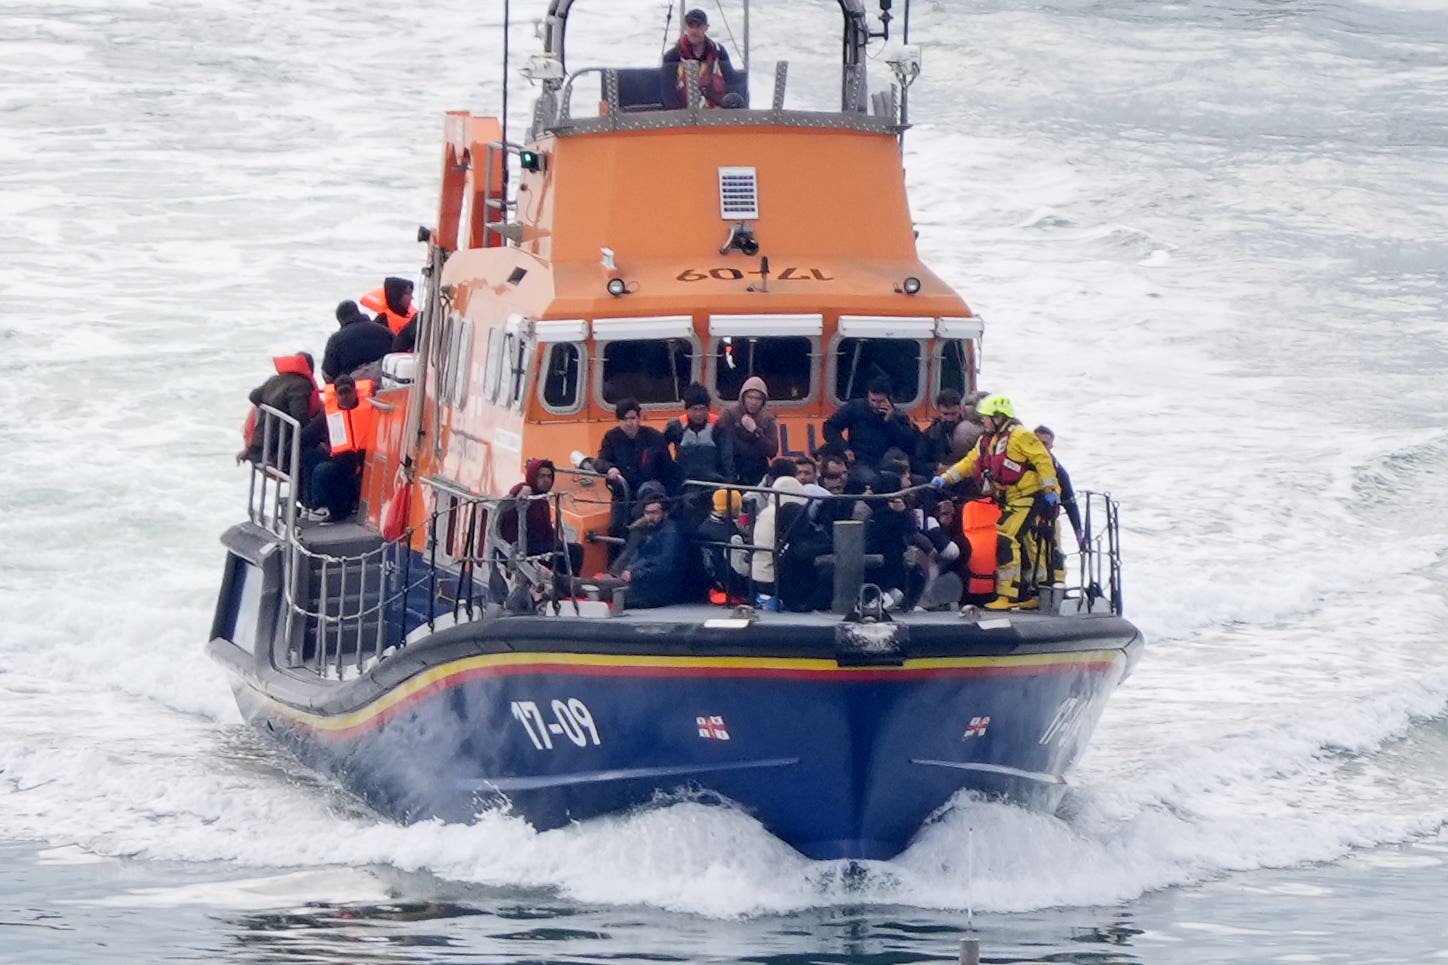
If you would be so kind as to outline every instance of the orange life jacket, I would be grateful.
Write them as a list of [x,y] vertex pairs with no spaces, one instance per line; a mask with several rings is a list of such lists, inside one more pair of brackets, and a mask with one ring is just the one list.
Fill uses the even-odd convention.
[[971,595],[981,595],[994,593],[997,564],[997,525],[1001,510],[994,500],[989,498],[979,498],[967,502],[962,506],[960,515],[964,535],[970,546],[966,590]]
[[360,404],[351,410],[341,408],[336,395],[335,385],[329,384],[324,388],[323,399],[332,454],[371,450],[375,441],[377,426],[377,409],[366,402],[373,395],[374,383],[370,380],[358,380],[355,385]]
[[416,314],[417,310],[415,306],[409,306],[408,312],[404,317],[392,311],[386,300],[385,293],[385,288],[380,287],[358,299],[362,306],[374,312],[378,313],[380,321],[387,325],[395,336]]

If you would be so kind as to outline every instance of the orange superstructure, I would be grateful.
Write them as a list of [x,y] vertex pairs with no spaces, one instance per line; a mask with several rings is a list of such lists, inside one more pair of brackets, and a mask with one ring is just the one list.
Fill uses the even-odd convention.
[[[659,427],[679,413],[682,387],[697,379],[723,403],[732,401],[744,376],[764,375],[781,428],[781,454],[811,452],[821,441],[818,426],[847,398],[860,396],[872,372],[892,376],[901,405],[922,421],[939,387],[973,388],[980,324],[960,297],[919,260],[904,182],[898,114],[872,116],[848,86],[839,113],[784,110],[782,71],[771,110],[708,110],[698,105],[672,112],[627,103],[628,76],[651,70],[602,71],[603,102],[598,117],[570,117],[566,107],[572,82],[557,63],[527,145],[505,145],[498,119],[447,114],[437,225],[429,230],[430,266],[414,386],[378,395],[396,407],[382,418],[364,489],[370,522],[404,475],[442,480],[458,491],[501,494],[520,479],[525,458],[546,457],[565,467],[574,452],[594,455],[622,396],[638,397],[648,422]],[[565,504],[568,526],[580,537],[603,527],[603,500]],[[550,21],[551,35],[561,52],[561,24]]]

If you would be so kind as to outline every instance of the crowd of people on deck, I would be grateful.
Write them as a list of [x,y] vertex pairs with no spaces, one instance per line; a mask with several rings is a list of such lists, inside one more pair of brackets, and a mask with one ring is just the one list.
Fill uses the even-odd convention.
[[[660,429],[643,424],[641,404],[624,398],[591,466],[613,492],[610,533],[619,546],[608,572],[574,580],[564,592],[609,597],[621,588],[630,608],[706,600],[796,611],[828,609],[833,601],[833,523],[844,519],[864,522],[868,581],[880,587],[886,609],[935,609],[972,602],[993,609],[1031,607],[1037,587],[1063,578],[1058,517],[1062,509],[1079,545],[1086,539],[1070,478],[1051,452],[1055,436],[1047,426],[1026,429],[1005,396],[942,390],[934,399],[935,418],[922,431],[892,399],[892,386],[883,376],[869,383],[864,396],[844,402],[822,425],[824,443],[815,454],[781,457],[779,427],[762,377],[746,378],[736,400],[718,407],[707,386],[694,382],[682,391],[683,414]],[[305,351],[274,359],[276,373],[250,393],[253,406],[237,461],[271,462],[290,441],[256,427],[257,406],[269,405],[296,420],[300,442],[299,499],[316,521],[349,519],[358,502],[363,461],[375,434],[376,412],[364,403],[378,384],[383,356],[412,350],[417,317],[411,281],[388,277],[380,289],[337,306],[338,329],[327,341],[320,370]],[[578,574],[581,549],[560,539],[548,500],[535,499],[526,507],[526,554],[557,573]],[[522,500],[551,492],[558,470],[549,460],[531,459],[509,495]],[[503,514],[500,536],[511,544],[519,539],[516,514]]]
[[[832,604],[834,522],[851,519],[865,524],[866,580],[880,587],[885,609],[943,609],[970,602],[990,609],[1031,608],[1038,586],[1064,578],[1057,517],[1062,508],[1080,544],[1085,538],[1070,478],[1051,453],[1055,435],[1046,426],[1025,429],[1005,396],[944,390],[934,398],[936,417],[923,431],[892,401],[890,384],[882,378],[869,384],[865,397],[844,403],[824,424],[824,444],[815,455],[780,456],[779,428],[762,378],[745,380],[738,399],[716,411],[708,387],[694,382],[683,391],[684,413],[660,430],[642,423],[642,405],[628,398],[615,405],[616,426],[605,432],[596,458],[584,465],[604,477],[613,493],[611,534],[621,547],[608,572],[574,580],[566,592],[612,598],[622,588],[629,608],[706,601],[792,611],[828,610]],[[561,561],[565,547],[546,512],[533,516],[541,500],[529,506],[527,554]],[[550,461],[531,460],[514,496],[547,494],[557,471]],[[566,572],[578,573],[576,555]]]
[[334,311],[339,326],[325,344],[320,372],[311,353],[300,352],[272,359],[276,373],[250,393],[251,410],[243,428],[244,446],[236,455],[237,462],[276,462],[281,447],[291,445],[277,428],[258,424],[259,406],[266,405],[284,413],[299,424],[300,456],[298,496],[313,519],[326,522],[348,518],[354,513],[360,494],[363,461],[375,435],[376,411],[363,403],[379,385],[383,357],[391,353],[413,351],[418,314],[413,304],[414,284],[405,278],[387,277],[382,286],[356,301],[342,301]]

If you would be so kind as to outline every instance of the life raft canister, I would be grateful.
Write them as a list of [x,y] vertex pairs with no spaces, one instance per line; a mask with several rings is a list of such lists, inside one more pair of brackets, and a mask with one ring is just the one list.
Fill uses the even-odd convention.
[[366,451],[372,448],[375,440],[377,425],[377,409],[365,402],[373,395],[374,383],[370,380],[360,380],[355,383],[359,403],[354,409],[342,409],[337,398],[335,385],[329,383],[322,394],[332,455],[355,451]]
[[1000,515],[1000,508],[994,500],[989,498],[978,498],[965,503],[961,511],[961,522],[964,536],[970,547],[967,569],[966,592],[972,595],[994,594],[997,564],[997,526]]
[[384,287],[380,287],[359,298],[360,304],[369,310],[377,313],[381,321],[388,326],[389,330],[395,335],[417,314],[416,306],[410,306],[407,314],[403,316],[392,311],[386,300]]

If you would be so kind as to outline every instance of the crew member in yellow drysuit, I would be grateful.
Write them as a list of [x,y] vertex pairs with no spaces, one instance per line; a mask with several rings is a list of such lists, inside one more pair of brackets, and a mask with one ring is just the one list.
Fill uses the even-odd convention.
[[1039,513],[1054,514],[1060,503],[1060,492],[1051,455],[1039,439],[1016,419],[1009,398],[995,393],[977,403],[976,410],[986,430],[975,447],[947,471],[930,482],[939,489],[973,475],[984,494],[993,497],[1002,509],[997,526],[998,539],[996,598],[985,606],[991,610],[1036,606],[1036,598],[1023,599],[1022,552],[1036,567],[1028,582],[1032,590],[1050,566],[1039,546],[1033,523]]

